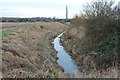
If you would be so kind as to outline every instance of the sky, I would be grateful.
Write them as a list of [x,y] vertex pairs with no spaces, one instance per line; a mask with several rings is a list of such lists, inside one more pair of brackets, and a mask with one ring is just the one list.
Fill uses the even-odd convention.
[[[80,12],[83,8],[83,5],[87,3],[87,2],[89,3],[94,0],[0,0],[0,17],[49,17],[53,18],[51,17],[61,18],[65,18],[66,10],[66,4],[68,7],[68,18],[72,18],[76,15],[74,14],[80,14]],[[115,0],[115,1],[117,4],[120,0]]]

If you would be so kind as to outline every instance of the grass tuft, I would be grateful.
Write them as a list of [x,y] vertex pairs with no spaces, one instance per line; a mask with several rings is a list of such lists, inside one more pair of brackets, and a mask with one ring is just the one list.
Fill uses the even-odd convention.
[[16,32],[16,29],[12,30],[9,30],[0,32],[0,37],[6,37],[11,35],[11,33]]

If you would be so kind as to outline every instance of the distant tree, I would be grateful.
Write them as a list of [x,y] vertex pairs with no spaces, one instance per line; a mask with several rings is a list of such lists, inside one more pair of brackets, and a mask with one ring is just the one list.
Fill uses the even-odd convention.
[[56,21],[56,17],[53,17],[53,21]]
[[0,20],[3,22],[8,22],[5,20]]

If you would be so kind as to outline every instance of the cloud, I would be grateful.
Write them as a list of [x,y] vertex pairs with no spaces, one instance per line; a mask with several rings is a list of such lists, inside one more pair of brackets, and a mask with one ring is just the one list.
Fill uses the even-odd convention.
[[[1,0],[0,7],[0,13],[2,13],[2,16],[10,16],[29,17],[35,16],[46,17],[44,16],[49,17],[54,17],[52,16],[58,17],[65,18],[65,6],[68,5],[69,17],[70,18],[72,18],[75,14],[79,14],[80,12],[81,9],[82,11],[82,5],[88,2],[94,1],[92,0]],[[116,0],[117,3],[120,0]]]
[[2,14],[5,16],[17,17],[15,16],[20,17],[18,16],[23,17],[38,17],[36,16],[43,17],[54,17],[55,16],[60,18],[60,17],[64,18],[63,14],[64,16],[65,14],[65,12],[61,9],[57,9],[45,8],[47,9],[43,8],[23,8],[25,9],[18,7],[14,8],[16,7],[12,8],[13,7],[6,9],[5,8],[2,12]]

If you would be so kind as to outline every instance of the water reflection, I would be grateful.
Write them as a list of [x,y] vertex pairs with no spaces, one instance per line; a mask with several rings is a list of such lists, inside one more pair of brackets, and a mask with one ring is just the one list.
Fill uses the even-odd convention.
[[54,49],[58,52],[57,57],[58,57],[58,61],[57,61],[60,66],[63,67],[63,68],[66,74],[67,73],[78,73],[81,71],[79,71],[77,66],[74,64],[73,60],[72,60],[70,55],[67,55],[69,54],[65,51],[63,46],[61,46],[60,42],[60,38],[64,33],[65,32],[62,33],[55,38],[54,41]]

